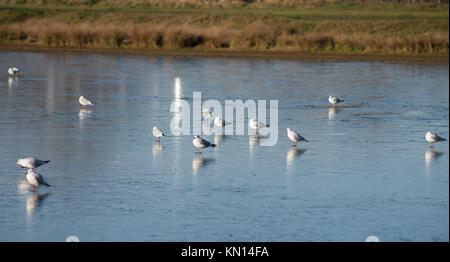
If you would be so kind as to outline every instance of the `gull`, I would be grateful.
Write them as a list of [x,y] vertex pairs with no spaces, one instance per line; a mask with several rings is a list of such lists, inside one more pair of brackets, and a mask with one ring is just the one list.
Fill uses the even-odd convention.
[[11,67],[8,69],[8,73],[13,76],[17,76],[20,72],[20,70],[16,67]]
[[33,169],[50,162],[50,160],[40,160],[33,157],[29,157],[27,158],[19,159],[17,162],[17,164],[21,166],[23,168]]
[[333,106],[334,107],[336,106],[334,105],[342,102],[344,102],[344,100],[340,98],[333,96],[330,95],[328,99],[329,101]]
[[203,117],[206,119],[207,118],[211,118],[212,116],[211,112],[207,109],[204,109],[202,113]]
[[37,190],[38,186],[42,186],[51,187],[53,186],[51,185],[44,181],[44,180],[41,174],[34,172],[33,169],[29,169],[27,173],[26,174],[26,178],[27,182],[34,186],[33,187],[32,192],[37,192]]
[[252,119],[249,120],[249,126],[251,129],[255,129],[256,131],[257,133],[258,131],[258,130],[265,127],[269,127],[271,125],[266,125],[252,118]]
[[296,146],[296,143],[299,142],[303,141],[306,142],[310,142],[307,140],[296,132],[297,131],[292,130],[289,128],[287,128],[287,135],[290,140],[294,142],[293,146]]
[[218,127],[224,127],[226,123],[221,117],[217,116],[214,120],[214,124]]
[[90,105],[94,105],[94,104],[83,96],[80,96],[79,99],[79,103],[83,106],[81,107],[85,108],[85,106]]
[[[208,141],[201,138],[197,135],[195,135],[193,140],[193,144],[196,148],[201,149],[206,148],[212,146],[210,147],[215,147],[218,145],[214,144],[213,144]],[[199,154],[201,154],[201,152],[196,152]]]
[[433,148],[434,148],[434,144],[435,142],[446,141],[446,139],[439,136],[434,132],[432,131],[428,131],[426,134],[425,139],[426,137],[426,141],[430,143],[430,147]]
[[166,136],[158,127],[154,126],[153,129],[153,134],[157,139],[158,142],[160,138],[160,137],[165,136]]

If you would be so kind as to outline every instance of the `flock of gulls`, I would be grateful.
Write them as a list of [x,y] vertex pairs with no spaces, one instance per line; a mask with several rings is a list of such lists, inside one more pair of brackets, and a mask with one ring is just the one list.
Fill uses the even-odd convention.
[[[19,159],[16,163],[23,168],[27,168],[28,170],[26,174],[26,181],[33,186],[32,192],[37,192],[37,188],[40,186],[53,187],[45,181],[42,175],[34,171],[34,169],[50,162],[50,160],[42,160],[32,157],[27,158]],[[217,145],[206,140],[195,134],[192,144],[198,149],[202,149],[210,147],[217,147]],[[213,118],[212,114],[208,109],[204,109],[202,114],[205,119],[212,119],[215,126],[221,128],[225,127],[228,123],[218,116]],[[293,143],[294,148],[297,142],[310,142],[293,129],[287,128],[286,130],[288,139],[289,138]],[[447,140],[432,131],[428,131],[425,136],[426,141],[430,144],[430,148],[434,149],[434,143]],[[270,126],[262,123],[253,118],[249,120],[248,127],[255,130],[257,134],[260,129],[265,128]],[[156,137],[156,141],[160,141],[160,137],[167,137],[167,135],[157,127],[154,125],[152,132],[154,137]],[[94,104],[83,96],[80,96],[78,100],[84,110],[88,106],[93,106]],[[344,102],[343,99],[333,96],[329,96],[328,100],[334,109],[337,104]],[[21,71],[16,67],[12,67],[7,70],[10,76],[18,76]],[[196,152],[197,154],[201,154],[201,152]]]

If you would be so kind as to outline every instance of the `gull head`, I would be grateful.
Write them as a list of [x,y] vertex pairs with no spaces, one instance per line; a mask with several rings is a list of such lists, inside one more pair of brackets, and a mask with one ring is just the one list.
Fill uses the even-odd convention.
[[194,139],[196,139],[200,138],[197,134],[196,136],[195,134]]
[[19,165],[21,165],[23,160],[21,159],[19,159],[16,164]]

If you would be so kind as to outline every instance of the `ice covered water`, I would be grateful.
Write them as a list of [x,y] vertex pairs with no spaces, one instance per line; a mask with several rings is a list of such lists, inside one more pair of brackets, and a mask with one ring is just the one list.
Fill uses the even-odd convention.
[[[0,60],[3,67],[0,81],[0,241],[63,241],[71,235],[82,241],[363,241],[372,235],[383,241],[449,241],[449,172],[448,142],[438,143],[433,153],[425,141],[425,132],[432,129],[445,138],[449,137],[449,65],[346,62],[312,62],[248,59],[180,58],[125,55],[97,55],[93,54],[0,52]],[[206,148],[199,157],[192,143],[192,136],[162,137],[160,143],[155,143],[151,132],[154,124],[170,135],[170,105],[176,98],[192,102],[192,93],[202,92],[202,99],[279,100],[279,137],[276,146],[262,148],[254,136],[203,136],[208,140],[219,144],[219,148]],[[39,195],[33,195],[22,182],[26,171],[15,164],[18,158],[33,156],[53,161],[37,169],[55,189],[39,189]],[[288,126],[312,141],[293,148],[286,135]],[[341,108],[329,109],[328,95],[335,95],[346,99]],[[25,73],[19,78],[8,78],[7,68],[14,64]],[[83,111],[78,101],[81,94],[96,104]]]

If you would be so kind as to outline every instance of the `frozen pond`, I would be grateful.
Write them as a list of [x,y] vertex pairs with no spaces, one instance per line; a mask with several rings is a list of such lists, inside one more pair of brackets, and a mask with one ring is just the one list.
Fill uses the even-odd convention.
[[[67,236],[75,235],[82,241],[363,241],[372,234],[382,241],[449,241],[449,161],[448,142],[437,143],[433,153],[424,139],[426,131],[432,130],[449,139],[449,65],[343,62],[311,62],[247,59],[180,58],[127,55],[105,55],[64,53],[0,52],[0,157],[0,241],[64,241]],[[164,137],[156,144],[151,129],[155,124],[170,135],[170,105],[177,97],[191,103],[194,91],[201,92],[202,100],[213,99],[223,102],[227,99],[278,100],[278,143],[264,148],[248,135],[219,137],[204,136],[208,141],[220,143],[218,148],[206,148],[200,157],[192,144],[193,135]],[[52,160],[48,164],[37,169],[55,189],[40,188],[38,196],[19,186],[27,171],[16,165],[17,159],[29,156]],[[295,129],[312,142],[293,148],[286,135],[286,126]],[[329,109],[328,98],[331,94],[344,97],[343,108]],[[14,64],[25,72],[20,78],[9,78],[6,69]],[[77,100],[82,94],[96,104],[88,110],[82,110]]]

